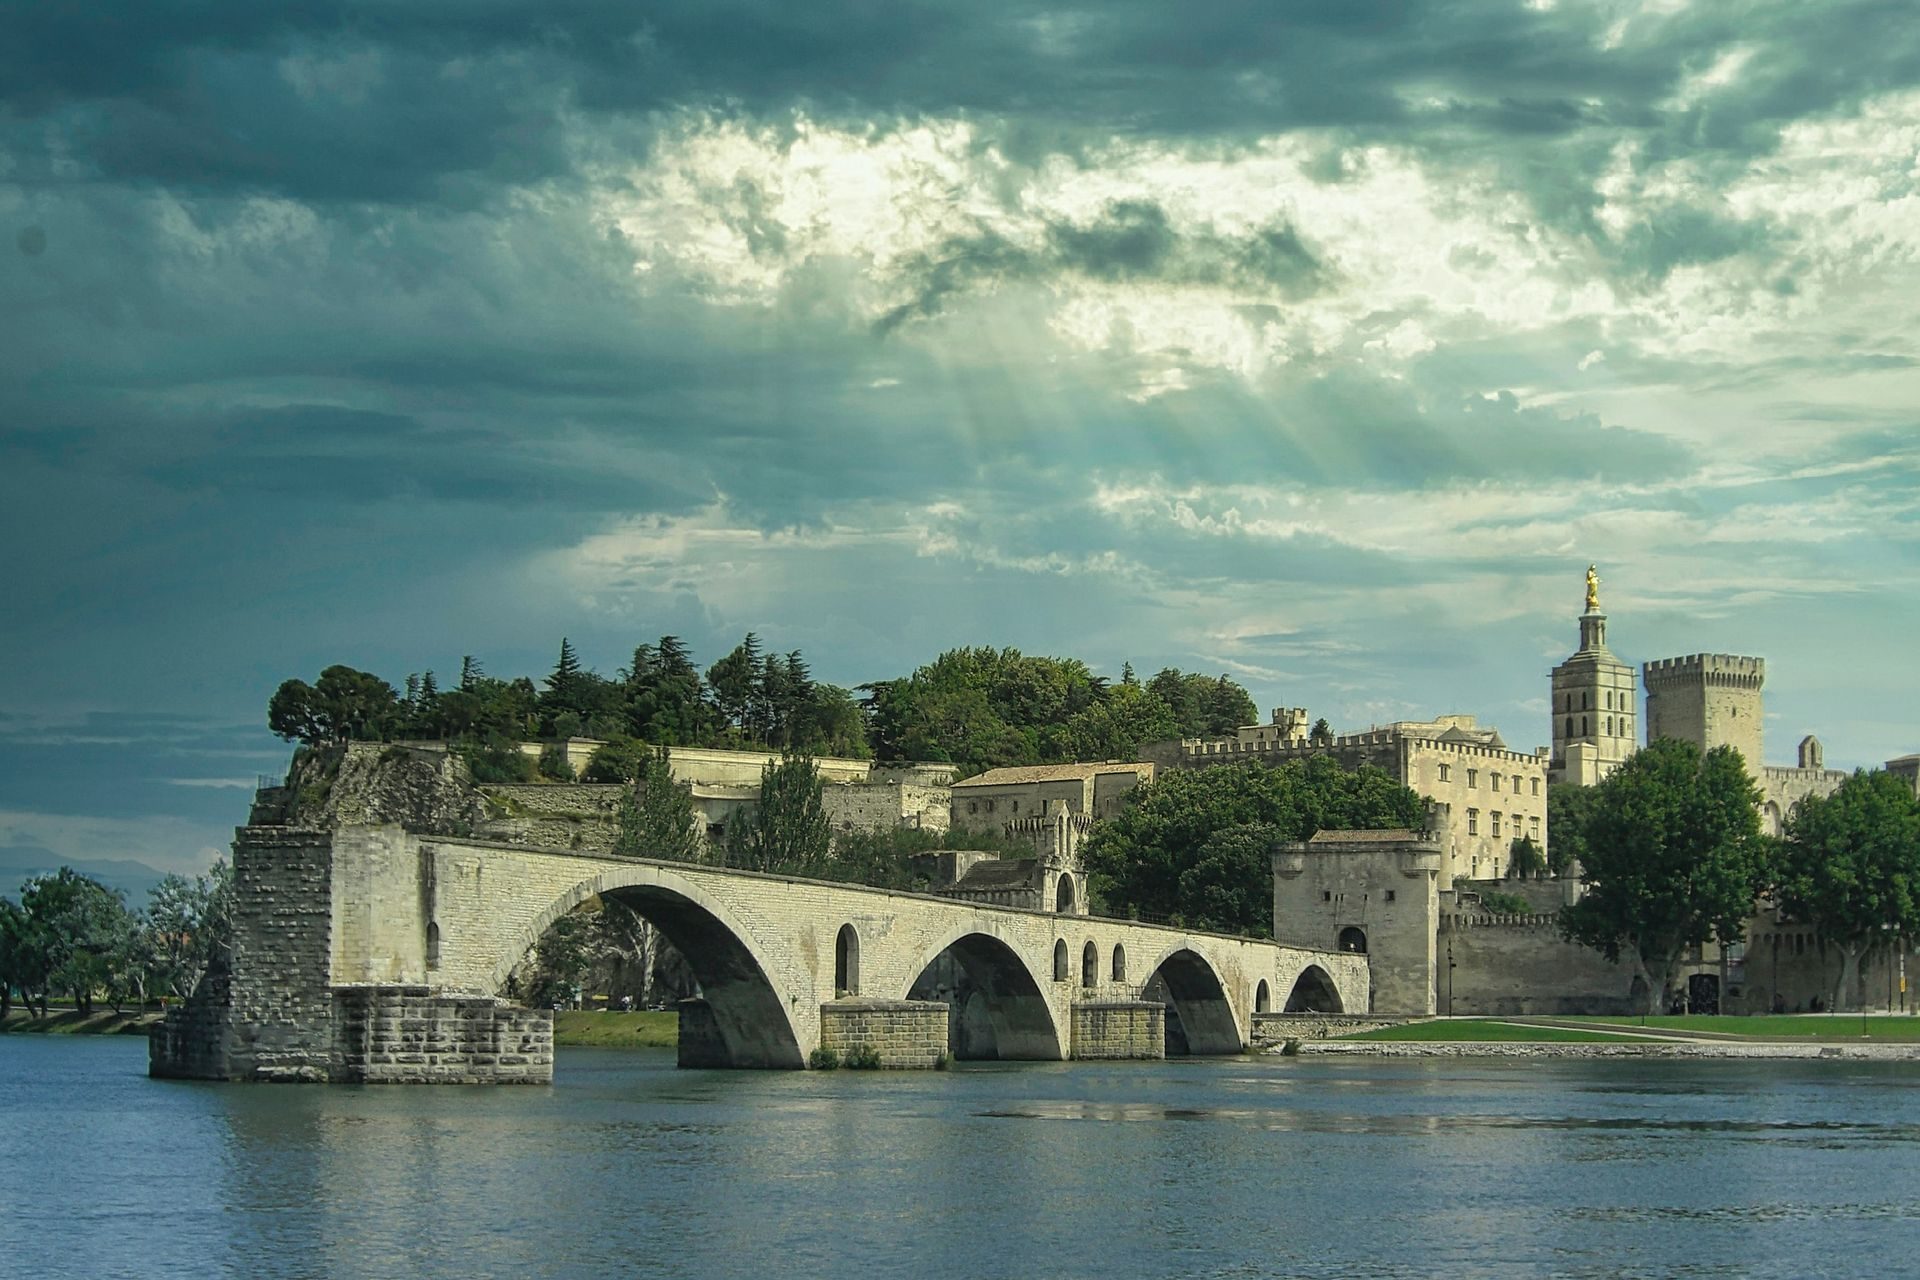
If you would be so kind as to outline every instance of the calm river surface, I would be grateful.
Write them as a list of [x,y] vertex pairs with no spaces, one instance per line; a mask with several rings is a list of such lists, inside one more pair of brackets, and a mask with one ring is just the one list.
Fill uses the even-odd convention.
[[1500,1275],[1912,1275],[1920,1272],[1920,1069],[1912,1064],[1242,1059],[1145,1064],[980,1066],[939,1074],[681,1072],[660,1052],[562,1050],[552,1088],[243,1087],[148,1081],[143,1040],[0,1035],[0,1265],[8,1275],[469,1276],[884,1277]]

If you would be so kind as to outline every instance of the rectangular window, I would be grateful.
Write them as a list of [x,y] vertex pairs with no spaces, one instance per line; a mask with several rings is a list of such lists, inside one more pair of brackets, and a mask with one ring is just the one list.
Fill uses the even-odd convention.
[[1479,811],[1470,807],[1467,811],[1467,826],[1468,834],[1473,835],[1478,833],[1478,815]]
[[1332,898],[1331,891],[1323,891],[1323,902],[1330,902]]
[[1532,779],[1532,795],[1538,797],[1541,793],[1541,781],[1537,778]]
[[1540,836],[1541,826],[1541,819],[1537,816],[1532,816],[1529,821],[1531,835],[1537,844]]
[[1469,788],[1477,788],[1478,784],[1478,770],[1469,768],[1467,772],[1467,780]]
[[1495,792],[1500,791],[1501,775],[1497,772],[1490,774],[1490,789]]
[[1389,889],[1385,891],[1384,897],[1386,902],[1393,902],[1395,899],[1396,890]]
[[1499,838],[1501,834],[1501,820],[1502,816],[1499,811],[1495,811],[1490,814],[1491,822],[1491,834],[1493,838]]
[[1448,764],[1443,763],[1438,765],[1438,780],[1441,782],[1447,782],[1450,778],[1450,768]]

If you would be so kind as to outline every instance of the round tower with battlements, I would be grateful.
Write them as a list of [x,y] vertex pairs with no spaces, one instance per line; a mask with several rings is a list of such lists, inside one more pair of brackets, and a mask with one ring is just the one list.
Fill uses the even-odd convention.
[[1587,570],[1585,608],[1579,617],[1580,643],[1576,652],[1552,670],[1550,695],[1552,748],[1548,774],[1550,781],[1590,785],[1600,782],[1634,751],[1637,741],[1638,686],[1634,669],[1611,653],[1606,644],[1606,616],[1599,608],[1597,567],[1590,565]]

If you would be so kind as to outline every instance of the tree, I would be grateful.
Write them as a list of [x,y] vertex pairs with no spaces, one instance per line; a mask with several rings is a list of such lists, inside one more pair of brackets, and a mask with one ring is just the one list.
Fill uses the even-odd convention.
[[763,672],[758,637],[750,631],[735,650],[712,665],[707,671],[706,681],[724,724],[746,733],[750,730],[751,716],[756,707]]
[[1860,976],[1862,956],[1876,947],[1894,947],[1920,929],[1920,804],[1907,782],[1883,771],[1855,772],[1830,797],[1810,796],[1794,806],[1785,825],[1776,895],[1783,914],[1812,925],[1818,937],[1839,949],[1842,961],[1833,990],[1832,1008],[1841,1008],[1843,993],[1864,1008],[1865,998]]
[[757,804],[733,820],[727,835],[727,865],[744,869],[807,876],[815,876],[828,860],[832,829],[824,811],[819,773],[811,758],[790,754],[764,767]]
[[1587,824],[1599,792],[1598,787],[1566,783],[1549,784],[1547,798],[1547,829],[1551,835],[1551,847],[1547,854],[1549,871],[1556,876],[1568,875],[1584,864]]
[[1522,836],[1511,841],[1510,856],[1507,866],[1507,877],[1526,879],[1543,874],[1548,868],[1547,859],[1530,836]]
[[1664,738],[1637,752],[1596,789],[1584,831],[1584,897],[1561,912],[1561,932],[1569,939],[1600,950],[1613,962],[1630,953],[1646,988],[1647,1012],[1662,1011],[1674,967],[1684,949],[1716,939],[1724,946],[1741,940],[1744,921],[1769,877],[1767,842],[1761,837],[1757,807],[1759,795],[1737,750],[1722,746],[1702,755],[1695,744]]
[[281,737],[311,745],[358,740],[381,740],[398,724],[402,707],[394,688],[376,675],[338,664],[326,668],[312,687],[297,679],[283,682],[269,700],[268,727]]
[[33,878],[23,886],[21,907],[29,921],[28,978],[41,993],[41,1009],[44,1016],[47,994],[54,989],[69,991],[82,1015],[91,1013],[95,992],[106,985],[111,973],[110,959],[124,945],[132,920],[119,893],[65,866],[53,875]]
[[8,898],[0,897],[0,1021],[10,1014],[14,992],[18,990],[23,1003],[31,1007],[30,984],[34,975],[32,926],[29,918],[20,906]]
[[613,851],[617,854],[687,862],[701,861],[702,843],[690,786],[673,778],[668,750],[662,746],[645,756],[633,785],[622,799]]
[[640,740],[622,734],[610,738],[594,751],[582,776],[582,781],[593,783],[629,783],[638,778],[652,749]]
[[1300,841],[1323,829],[1376,829],[1420,826],[1424,808],[1418,795],[1372,765],[1348,772],[1329,756],[1280,764],[1230,764],[1166,773],[1130,794],[1128,805],[1115,818],[1096,826],[1085,855],[1093,892],[1109,912],[1198,924],[1231,932],[1264,935],[1271,933],[1271,869],[1254,851],[1256,841]]
[[1171,711],[1159,697],[1136,683],[1123,683],[1109,690],[1097,701],[1073,716],[1059,732],[1057,753],[1076,760],[1137,760],[1142,745],[1178,736],[1178,727]]
[[168,875],[150,891],[146,919],[146,939],[153,980],[162,992],[181,999],[189,997],[209,968],[227,957],[231,940],[231,868],[224,859],[217,860],[209,872],[190,881],[180,875]]
[[1214,679],[1198,673],[1184,673],[1176,668],[1164,668],[1147,682],[1147,689],[1161,699],[1173,713],[1177,726],[1176,736],[1184,738],[1210,738],[1231,734],[1237,727],[1255,722],[1258,715],[1256,706],[1246,690],[1223,674]]

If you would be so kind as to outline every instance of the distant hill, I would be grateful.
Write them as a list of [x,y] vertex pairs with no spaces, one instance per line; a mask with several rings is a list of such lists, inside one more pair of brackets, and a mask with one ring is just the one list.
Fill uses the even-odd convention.
[[0,846],[0,893],[17,899],[21,885],[34,876],[55,874],[63,864],[112,888],[123,890],[129,907],[142,907],[148,904],[150,891],[167,874],[137,860],[84,860],[64,859],[51,850],[35,845]]

